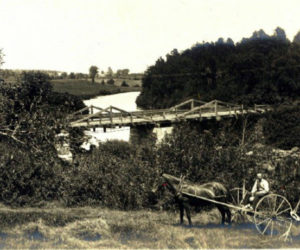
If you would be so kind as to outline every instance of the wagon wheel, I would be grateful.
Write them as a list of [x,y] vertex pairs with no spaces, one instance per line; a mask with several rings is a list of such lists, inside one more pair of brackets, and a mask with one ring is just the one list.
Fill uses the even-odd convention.
[[272,236],[275,235],[282,237],[286,239],[289,235],[292,225],[292,218],[290,217],[290,213],[292,210],[291,204],[289,202],[286,198],[280,195],[274,194],[270,194],[261,198],[257,204],[255,209],[254,218],[254,222],[258,231],[262,234],[267,234]]
[[[230,190],[230,194],[232,198],[232,204],[238,207],[242,208],[245,204],[245,198],[247,197],[248,191],[241,188],[234,188]],[[232,209],[231,214],[232,212],[232,221],[235,222],[240,222],[251,221],[252,223],[252,216],[249,215],[242,210],[238,209]]]

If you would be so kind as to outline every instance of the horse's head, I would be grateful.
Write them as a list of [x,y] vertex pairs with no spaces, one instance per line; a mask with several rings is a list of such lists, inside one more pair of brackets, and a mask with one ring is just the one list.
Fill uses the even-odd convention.
[[165,180],[165,184],[164,184],[172,193],[177,195],[177,194],[181,192],[182,184],[183,186],[184,176],[182,175],[181,174],[180,178],[167,174],[163,173],[165,174],[162,174],[163,179]]
[[184,179],[183,175],[179,178],[176,177],[165,173],[163,173],[159,178],[158,182],[157,182],[152,190],[153,193],[164,192],[162,191],[168,190],[172,192],[173,193],[178,193],[178,191],[179,191]]
[[151,193],[157,194],[162,193],[167,189],[169,184],[165,179],[166,178],[162,178],[164,177],[162,176],[158,177],[157,179],[154,183],[153,187],[151,191],[153,192]]

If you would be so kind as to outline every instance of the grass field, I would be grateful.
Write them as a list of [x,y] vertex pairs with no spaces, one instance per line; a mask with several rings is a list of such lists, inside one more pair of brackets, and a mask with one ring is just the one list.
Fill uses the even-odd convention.
[[138,85],[140,86],[141,82],[136,80],[132,80],[126,81],[129,85],[129,87],[121,87],[122,81],[121,79],[116,79],[114,85],[107,84],[103,85],[97,80],[94,84],[89,80],[63,79],[65,80],[53,80],[51,81],[53,88],[54,92],[64,93],[68,93],[73,95],[78,96],[83,99],[88,99],[96,96],[103,95],[114,94],[118,93],[135,91],[139,91],[142,89],[139,87],[134,87]]
[[300,248],[300,225],[295,227],[298,236],[287,242],[268,236],[263,236],[258,234],[252,224],[236,224],[231,227],[220,227],[220,218],[215,209],[208,213],[201,213],[193,217],[195,227],[178,226],[178,213],[169,212],[137,211],[129,212],[88,207],[76,208],[61,208],[52,203],[43,208],[34,208],[12,209],[2,206],[0,208],[1,224],[0,237],[0,248],[39,248],[67,248],[71,249],[78,248],[120,248],[124,249],[151,248],[155,249],[170,248],[248,248]]

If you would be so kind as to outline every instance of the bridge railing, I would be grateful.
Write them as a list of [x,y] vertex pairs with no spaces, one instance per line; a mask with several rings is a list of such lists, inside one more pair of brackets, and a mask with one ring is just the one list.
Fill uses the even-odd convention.
[[186,118],[187,116],[195,114],[199,116],[200,117],[204,114],[213,113],[213,115],[218,116],[219,113],[222,112],[229,112],[229,114],[236,114],[240,112],[243,112],[243,108],[244,109],[242,105],[238,105],[224,102],[216,100],[212,100],[214,101],[209,102],[197,107],[195,107],[192,109],[178,115],[179,118]]
[[102,108],[91,105],[90,106],[83,108],[67,116],[68,121],[77,120],[79,119],[87,116],[91,114],[95,114],[95,110],[97,114],[100,111],[104,111],[104,109]]
[[190,99],[186,101],[177,105],[173,106],[170,108],[169,109],[170,111],[175,110],[173,111],[179,110],[179,108],[185,107],[189,106],[190,108],[188,109],[192,109],[196,106],[200,104],[201,105],[207,103],[199,100],[194,99]]

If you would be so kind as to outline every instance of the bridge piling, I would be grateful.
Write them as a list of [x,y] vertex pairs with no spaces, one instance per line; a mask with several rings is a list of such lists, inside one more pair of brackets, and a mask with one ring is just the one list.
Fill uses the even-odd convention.
[[130,129],[130,136],[129,140],[131,144],[136,145],[140,145],[148,142],[154,140],[156,140],[155,135],[153,132],[154,126],[155,125],[141,125],[139,126],[132,126]]

